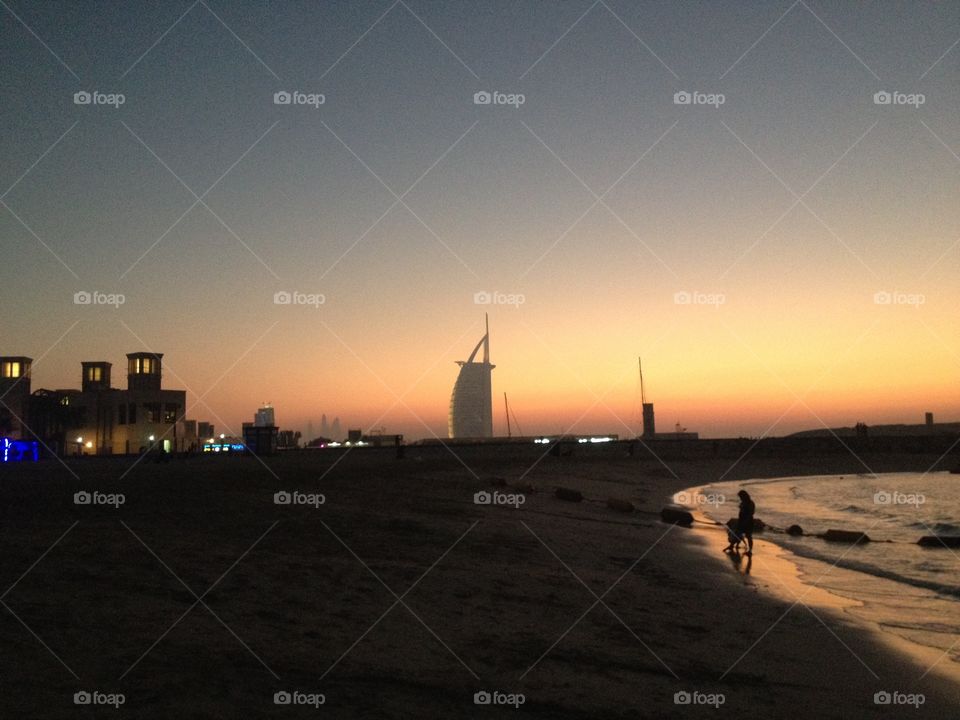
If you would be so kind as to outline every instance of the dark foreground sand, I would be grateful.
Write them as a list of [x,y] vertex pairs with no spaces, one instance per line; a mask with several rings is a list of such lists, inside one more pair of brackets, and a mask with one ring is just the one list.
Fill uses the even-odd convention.
[[[69,463],[78,480],[56,462],[0,470],[1,592],[0,645],[0,718],[132,717],[143,718],[369,717],[373,718],[542,717],[947,718],[958,716],[960,686],[925,670],[837,611],[778,600],[777,562],[760,547],[748,578],[718,552],[703,552],[717,536],[660,523],[656,513],[671,492],[718,479],[732,461],[670,461],[670,472],[654,459],[629,457],[615,446],[569,457],[544,457],[531,471],[541,447],[510,449],[409,449],[401,462],[390,451],[360,450],[344,455],[302,453],[266,460],[212,457],[139,465],[121,481],[132,460],[93,460]],[[854,457],[818,460],[745,458],[728,477],[733,479],[862,470]],[[474,505],[472,496],[496,477],[517,481],[537,485],[520,509]],[[877,471],[928,469],[935,456],[881,456],[864,458]],[[73,505],[77,490],[125,493],[121,508]],[[323,693],[326,703],[318,709],[274,705],[274,692]],[[75,691],[125,694],[122,708],[74,706]],[[279,490],[324,493],[327,502],[320,507],[274,505]],[[923,707],[877,707],[875,692],[925,693]],[[474,693],[483,690],[524,695],[521,708],[474,705]],[[723,693],[722,707],[675,705],[676,692]],[[630,499],[639,509],[630,515],[613,512],[602,503],[609,495]],[[582,490],[587,502],[560,502],[551,491],[558,485]]]

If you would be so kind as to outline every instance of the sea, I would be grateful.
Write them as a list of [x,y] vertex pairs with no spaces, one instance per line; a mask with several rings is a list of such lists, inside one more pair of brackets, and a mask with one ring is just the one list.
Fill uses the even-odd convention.
[[[737,515],[737,490],[747,490],[756,504],[756,516],[771,528],[754,536],[776,543],[788,551],[804,582],[856,602],[848,611],[905,641],[925,647],[939,669],[955,676],[960,672],[960,548],[917,546],[920,536],[960,536],[960,475],[946,472],[811,476],[719,483],[678,494],[675,499],[722,523]],[[827,542],[816,536],[832,528],[866,533],[872,542],[857,544]],[[796,537],[780,532],[792,525],[799,525],[805,534]]]

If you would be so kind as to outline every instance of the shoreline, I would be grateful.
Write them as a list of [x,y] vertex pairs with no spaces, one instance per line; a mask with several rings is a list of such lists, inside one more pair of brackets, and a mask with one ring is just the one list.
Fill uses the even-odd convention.
[[[930,669],[923,675],[932,674],[943,680],[960,686],[960,664],[950,660],[945,652],[937,647],[912,640],[885,628],[882,622],[869,619],[855,611],[871,605],[871,598],[853,597],[818,585],[819,581],[830,574],[850,576],[867,575],[872,583],[901,585],[914,590],[919,589],[917,585],[832,564],[822,559],[800,554],[770,538],[770,533],[755,533],[753,558],[743,556],[740,565],[752,560],[759,563],[777,579],[778,583],[756,583],[757,587],[767,592],[775,599],[792,604],[801,602],[834,614],[838,613],[870,634],[891,650],[920,665]],[[718,519],[701,510],[689,508],[695,519],[693,529],[708,540],[702,551],[730,558],[722,549],[727,546],[725,528]],[[773,478],[753,478],[736,482],[744,486],[831,477],[827,475],[789,476]],[[711,486],[702,484],[682,489],[670,498],[673,503],[680,494],[696,494]],[[960,600],[949,598],[956,603],[960,611]],[[734,563],[734,568],[743,574],[743,570]],[[937,594],[935,590],[925,588],[929,592]],[[810,572],[815,569],[820,573]]]

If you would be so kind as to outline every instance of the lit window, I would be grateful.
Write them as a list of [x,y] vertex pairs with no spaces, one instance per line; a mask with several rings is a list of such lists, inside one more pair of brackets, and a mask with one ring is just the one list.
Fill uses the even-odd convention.
[[5,378],[18,378],[22,375],[21,367],[21,363],[18,361],[5,361],[0,368],[0,374]]
[[98,382],[102,380],[102,368],[98,366],[87,367],[88,381]]

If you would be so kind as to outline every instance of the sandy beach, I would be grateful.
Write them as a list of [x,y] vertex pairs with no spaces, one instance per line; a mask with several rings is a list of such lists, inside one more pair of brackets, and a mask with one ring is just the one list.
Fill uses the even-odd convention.
[[[405,459],[395,460],[392,451],[290,454],[264,460],[224,457],[139,463],[129,474],[130,458],[4,467],[0,480],[3,601],[0,716],[72,718],[80,711],[119,717],[273,717],[320,712],[329,717],[687,717],[690,713],[772,718],[954,717],[960,698],[960,684],[925,664],[845,613],[838,600],[801,582],[782,551],[760,540],[748,575],[720,552],[725,537],[717,530],[684,528],[660,523],[657,512],[677,490],[714,481],[732,465],[729,460],[671,461],[668,467],[613,446],[568,457],[542,456],[542,449],[408,448]],[[772,459],[747,456],[726,479],[858,471],[854,457]],[[916,455],[864,457],[876,471],[925,470],[938,458]],[[873,695],[882,691],[925,695],[922,706],[877,706]],[[77,708],[74,693],[123,694],[123,705]],[[74,505],[77,491],[124,495],[120,505]],[[583,493],[583,502],[564,502],[553,494],[557,485]],[[610,496],[627,500],[637,509],[625,514],[606,507]],[[501,505],[475,505],[475,492],[498,492]],[[291,504],[274,504],[275,492],[296,493]],[[291,705],[274,704],[277,692],[290,692]],[[492,705],[474,704],[481,692],[491,693]]]

